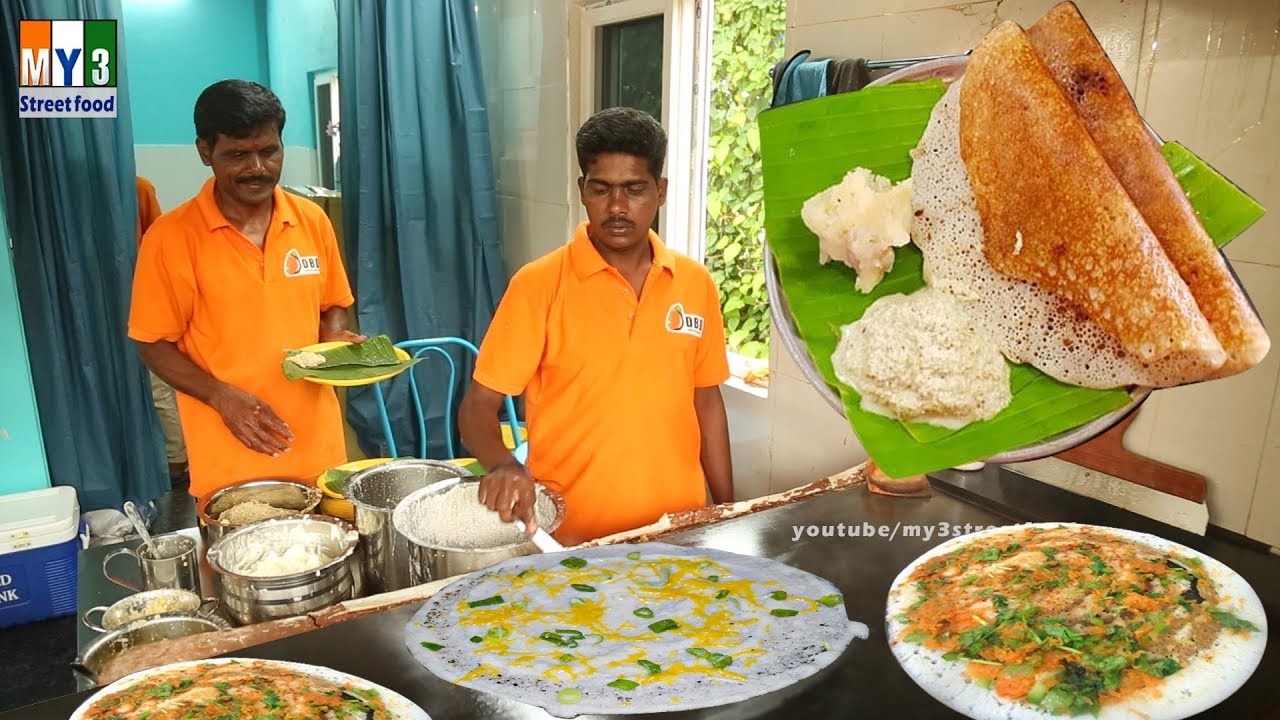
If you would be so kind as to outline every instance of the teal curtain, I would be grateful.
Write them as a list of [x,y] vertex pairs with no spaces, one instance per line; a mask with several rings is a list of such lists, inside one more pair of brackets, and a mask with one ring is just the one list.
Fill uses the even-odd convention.
[[[122,34],[117,28],[118,115],[116,119],[21,119],[17,118],[18,74],[14,66],[0,73],[0,99],[7,111],[0,113],[0,183],[4,196],[20,304],[51,481],[77,489],[82,510],[119,507],[125,499],[149,501],[170,490],[160,429],[152,407],[148,377],[132,341],[126,336],[132,274],[136,255],[136,185]],[[0,7],[0,56],[15,62],[19,55],[19,19],[122,19],[120,0],[6,0]]]
[[[360,331],[367,335],[387,333],[394,341],[455,335],[479,344],[505,287],[493,163],[475,10],[472,0],[352,0],[339,3],[339,73],[341,80],[341,166],[348,269],[356,292]],[[448,370],[445,363],[427,361],[420,365],[416,375],[427,401],[428,456],[441,457],[444,450],[443,423]],[[358,388],[349,393],[348,419],[367,454],[382,455],[385,445],[372,388]],[[421,454],[416,439],[416,420],[402,376],[384,387],[399,454]],[[470,363],[461,359],[455,390],[460,396],[470,376]]]

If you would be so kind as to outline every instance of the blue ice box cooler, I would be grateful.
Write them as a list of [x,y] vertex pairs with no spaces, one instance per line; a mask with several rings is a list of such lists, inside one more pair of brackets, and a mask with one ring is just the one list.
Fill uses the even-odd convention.
[[81,520],[76,492],[72,487],[55,487],[33,491],[0,496],[0,628],[8,627],[75,614],[77,610],[77,564],[79,551],[87,545],[87,528]]

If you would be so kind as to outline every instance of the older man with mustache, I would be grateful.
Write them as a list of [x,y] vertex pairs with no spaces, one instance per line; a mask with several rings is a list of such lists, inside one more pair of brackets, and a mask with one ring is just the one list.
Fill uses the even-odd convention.
[[256,83],[227,79],[204,89],[195,105],[196,150],[213,175],[194,198],[156,220],[143,237],[134,283],[129,332],[150,370],[175,389],[188,451],[192,495],[202,497],[224,486],[260,477],[290,478],[311,482],[326,469],[346,461],[341,409],[332,387],[286,380],[280,368],[284,350],[330,340],[363,340],[346,329],[347,310],[354,302],[330,221],[318,205],[277,188],[283,164],[284,109],[273,92]]

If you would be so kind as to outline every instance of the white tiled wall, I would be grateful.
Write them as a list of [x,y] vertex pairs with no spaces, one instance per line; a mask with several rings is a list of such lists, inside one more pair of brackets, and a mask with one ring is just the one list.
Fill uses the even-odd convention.
[[[1077,0],[1078,6],[1113,59],[1145,118],[1163,137],[1184,143],[1272,210],[1226,251],[1273,337],[1273,343],[1280,344],[1280,178],[1277,167],[1280,146],[1280,3],[1275,0]],[[1157,392],[1145,405],[1126,439],[1132,450],[1205,475],[1210,484],[1209,511],[1213,523],[1280,547],[1280,349],[1275,349],[1264,364],[1240,376],[1207,384]],[[787,53],[809,48],[817,56],[893,58],[960,52],[971,47],[997,22],[1011,19],[1026,26],[1040,17],[1056,0],[949,3],[936,0],[788,0]],[[803,456],[815,466],[844,461],[849,447],[825,441],[811,443],[806,453],[794,446],[806,438],[786,439],[784,428],[831,415],[814,391],[790,380],[799,375],[776,342],[772,368],[782,376],[772,386],[775,473]],[[779,462],[779,449],[793,460]]]
[[509,273],[569,240],[570,190],[575,175],[569,172],[571,134],[568,116],[568,3],[564,0],[478,0],[476,8],[488,95],[491,132],[501,207],[505,255]]

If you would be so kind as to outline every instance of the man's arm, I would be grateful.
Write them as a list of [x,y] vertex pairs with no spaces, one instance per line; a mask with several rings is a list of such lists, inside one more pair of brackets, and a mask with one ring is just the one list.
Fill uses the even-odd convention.
[[518,518],[524,521],[530,534],[536,527],[535,507],[536,496],[532,477],[505,446],[498,417],[505,395],[473,380],[459,410],[459,427],[463,442],[485,469],[486,473],[479,490],[479,500],[491,509],[498,511],[504,523]]
[[335,306],[322,311],[320,315],[319,338],[320,342],[339,341],[344,341],[356,343],[363,342],[366,338],[362,335],[347,330],[348,308]]
[[272,409],[252,395],[218,380],[199,367],[172,342],[162,340],[150,343],[138,342],[139,352],[145,364],[162,380],[175,389],[202,402],[216,410],[232,433],[244,444],[251,449],[274,457],[289,450],[289,446],[294,438],[286,423],[275,414]]
[[701,437],[701,464],[709,486],[713,501],[718,504],[734,501],[734,493],[727,416],[719,385],[695,388],[694,401]]

